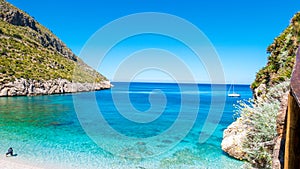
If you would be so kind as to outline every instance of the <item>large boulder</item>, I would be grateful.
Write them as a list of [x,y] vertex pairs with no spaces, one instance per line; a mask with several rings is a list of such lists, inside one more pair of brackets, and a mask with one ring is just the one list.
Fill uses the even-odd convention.
[[245,159],[246,154],[243,150],[243,140],[244,140],[246,136],[246,132],[245,127],[247,126],[243,126],[241,122],[241,119],[239,118],[229,126],[228,127],[228,128],[224,130],[223,135],[223,139],[221,144],[222,148],[223,151],[227,153],[231,156],[237,159],[241,160]]

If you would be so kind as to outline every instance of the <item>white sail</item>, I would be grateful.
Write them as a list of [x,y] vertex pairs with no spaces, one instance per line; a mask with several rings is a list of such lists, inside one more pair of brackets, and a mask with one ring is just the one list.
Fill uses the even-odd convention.
[[[230,88],[229,89],[228,97],[240,97],[240,94],[235,92],[234,89],[234,84],[231,84]],[[232,93],[230,93],[230,89],[232,88]]]

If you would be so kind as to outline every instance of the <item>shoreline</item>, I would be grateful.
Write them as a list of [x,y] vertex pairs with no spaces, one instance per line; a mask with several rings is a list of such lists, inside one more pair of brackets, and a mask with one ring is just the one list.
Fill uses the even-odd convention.
[[[223,154],[219,146],[224,125],[229,124],[226,119],[222,125],[218,125],[216,130],[207,142],[200,144],[198,142],[198,133],[202,128],[202,117],[191,130],[190,134],[172,149],[156,156],[152,158],[147,158],[143,159],[138,157],[146,152],[154,152],[156,147],[163,147],[170,143],[178,140],[178,136],[175,132],[166,140],[163,138],[155,140],[153,146],[146,144],[137,144],[133,147],[123,147],[124,143],[114,144],[119,142],[115,138],[110,136],[104,137],[103,143],[114,149],[119,149],[125,158],[113,155],[102,148],[87,136],[76,119],[77,115],[72,104],[73,98],[71,97],[62,95],[61,97],[35,97],[35,99],[28,99],[24,96],[17,99],[0,99],[0,105],[6,105],[1,109],[2,115],[0,119],[0,125],[5,126],[2,132],[3,139],[0,141],[1,145],[0,164],[0,169],[53,169],[63,169],[84,168],[89,169],[100,168],[104,169],[159,168],[165,169],[188,168],[202,169],[207,168],[239,168],[243,163],[228,156]],[[101,100],[97,100],[100,106],[104,106],[107,113],[105,116],[113,121],[118,127],[122,127],[123,121],[116,113],[114,109],[108,106],[113,102],[105,96],[110,97],[111,91],[109,90],[101,96]],[[172,106],[178,103],[173,103],[168,110],[172,116],[165,116],[160,123],[167,127],[168,121],[177,115],[173,113],[178,110]],[[176,86],[163,84],[160,88],[167,88],[168,97],[174,96],[174,92],[179,93]],[[142,88],[146,91],[153,87],[150,85],[141,84],[137,86],[132,86],[131,91],[135,91]],[[8,147],[13,147],[14,151],[19,156],[13,157],[4,157]],[[146,128],[151,132],[144,134],[150,134],[161,129],[153,125]],[[210,103],[202,101],[203,115],[207,115],[205,109],[209,108]],[[242,97],[252,96],[252,94],[247,87],[242,87],[246,90]],[[232,115],[229,111],[225,111],[224,117],[231,119]],[[128,90],[119,84],[114,84],[116,89]],[[130,158],[126,158],[127,154],[130,156],[134,155],[138,159]],[[138,126],[131,125],[127,129],[134,129]],[[202,99],[210,98],[210,93]],[[141,101],[140,96],[133,101]],[[134,133],[137,137],[140,133],[136,132]],[[84,104],[90,104],[90,102],[84,102]],[[92,127],[95,123],[89,123]],[[126,103],[123,107],[127,107]]]
[[81,92],[96,91],[101,90],[108,89],[112,87],[112,84],[108,81],[105,80],[101,82],[97,83],[87,83],[71,82],[65,79],[57,79],[45,81],[29,80],[21,78],[22,79],[17,79],[13,82],[5,83],[7,84],[0,84],[0,97],[22,96],[28,96],[49,95],[55,94],[76,93]]
[[27,164],[19,159],[18,160],[16,156],[15,158],[13,157],[7,157],[4,155],[0,157],[0,163],[1,169],[42,169],[42,168],[34,166]]

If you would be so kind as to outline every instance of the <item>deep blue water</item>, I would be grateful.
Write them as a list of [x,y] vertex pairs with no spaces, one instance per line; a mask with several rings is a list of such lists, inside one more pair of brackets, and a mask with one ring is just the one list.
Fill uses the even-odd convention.
[[0,121],[1,131],[0,150],[4,153],[8,147],[12,146],[19,155],[15,159],[31,165],[47,168],[134,168],[142,167],[147,168],[235,168],[240,167],[242,163],[227,156],[221,149],[222,134],[224,129],[234,121],[234,105],[238,100],[249,99],[252,95],[249,85],[235,85],[235,91],[241,94],[241,98],[231,98],[226,96],[230,86],[202,84],[197,85],[189,84],[154,83],[114,83],[113,89],[94,92],[60,95],[29,97],[18,97],[0,98]]

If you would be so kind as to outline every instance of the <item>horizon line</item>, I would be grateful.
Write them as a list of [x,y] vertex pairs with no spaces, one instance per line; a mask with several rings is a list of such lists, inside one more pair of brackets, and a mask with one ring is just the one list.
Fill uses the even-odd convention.
[[217,83],[201,82],[182,82],[166,81],[112,81],[110,80],[111,83],[164,83],[168,84],[166,83],[171,84],[206,84],[211,85],[209,84],[218,85],[229,85],[233,84],[238,85],[250,85],[248,86],[252,85],[248,83],[226,83],[228,82],[224,83]]

